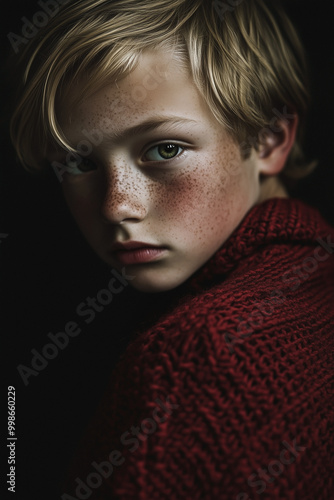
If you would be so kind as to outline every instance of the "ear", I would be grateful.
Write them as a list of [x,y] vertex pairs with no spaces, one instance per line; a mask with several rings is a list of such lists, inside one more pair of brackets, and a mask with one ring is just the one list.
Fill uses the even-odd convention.
[[290,152],[295,141],[299,118],[297,114],[293,114],[287,119],[282,119],[277,122],[274,127],[264,129],[259,135],[260,143],[257,155],[258,170],[260,174],[269,175],[274,175],[279,173],[284,167]]

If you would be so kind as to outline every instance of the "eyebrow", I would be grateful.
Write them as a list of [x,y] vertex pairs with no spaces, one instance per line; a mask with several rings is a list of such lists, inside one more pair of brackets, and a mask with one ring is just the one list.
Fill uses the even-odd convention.
[[[121,140],[126,141],[129,137],[133,136],[151,132],[151,131],[156,130],[164,126],[168,128],[170,126],[187,125],[191,125],[198,124],[198,122],[194,120],[181,117],[158,116],[147,120],[134,126],[128,128],[121,131],[116,131],[111,134],[106,135],[103,140],[112,145],[117,142]],[[59,150],[55,156],[55,158],[53,154],[52,160],[56,160],[61,158],[64,152]]]
[[133,126],[121,131],[116,131],[111,134],[108,134],[107,141],[114,142],[118,140],[126,140],[132,136],[144,134],[156,130],[165,126],[175,126],[182,125],[199,124],[195,120],[178,117],[168,117],[160,116],[153,119],[149,119],[137,125]]

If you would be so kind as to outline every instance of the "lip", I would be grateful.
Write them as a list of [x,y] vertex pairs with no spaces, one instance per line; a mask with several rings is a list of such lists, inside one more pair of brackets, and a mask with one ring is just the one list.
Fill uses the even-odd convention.
[[114,257],[120,263],[124,265],[138,264],[151,262],[157,260],[163,256],[168,250],[164,247],[158,246],[143,242],[130,241],[128,242],[122,242],[124,243],[117,242],[112,246],[111,250]]
[[142,248],[162,248],[157,245],[152,244],[144,242],[134,241],[130,240],[132,241],[121,242],[117,242],[112,245],[111,249],[112,251],[123,250],[132,250]]

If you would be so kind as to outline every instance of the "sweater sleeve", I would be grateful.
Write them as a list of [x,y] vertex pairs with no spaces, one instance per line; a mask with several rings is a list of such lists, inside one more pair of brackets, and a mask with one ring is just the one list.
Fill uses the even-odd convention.
[[119,499],[123,500],[202,499],[250,500],[259,499],[330,500],[334,493],[330,465],[333,459],[333,407],[331,390],[333,386],[333,322],[326,323],[330,313],[328,303],[310,299],[312,290],[318,289],[319,274],[311,275],[296,289],[297,280],[291,281],[292,276],[285,274],[292,266],[280,267],[280,278],[264,279],[265,270],[258,268],[261,260],[258,256],[246,269],[239,270],[225,282],[186,302],[153,329],[138,337],[129,345],[113,375],[110,386],[85,439],[68,488],[75,486],[77,498],[79,493],[94,500]]

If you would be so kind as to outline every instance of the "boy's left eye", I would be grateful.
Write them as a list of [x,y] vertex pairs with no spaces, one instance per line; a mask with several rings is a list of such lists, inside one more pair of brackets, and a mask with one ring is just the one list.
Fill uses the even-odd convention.
[[171,159],[179,155],[184,149],[180,146],[176,144],[172,143],[166,143],[160,144],[155,146],[151,148],[145,153],[144,160],[149,161],[158,161]]
[[67,171],[72,175],[77,175],[84,174],[91,171],[98,169],[96,165],[91,159],[87,158],[80,158],[80,161],[79,161],[75,159],[71,159],[66,162],[67,164]]

